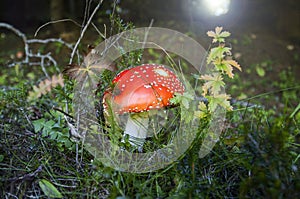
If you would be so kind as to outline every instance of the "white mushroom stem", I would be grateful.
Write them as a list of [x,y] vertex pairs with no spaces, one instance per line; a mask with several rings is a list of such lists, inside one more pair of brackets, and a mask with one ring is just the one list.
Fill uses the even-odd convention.
[[125,129],[124,134],[124,136],[129,135],[129,143],[133,146],[137,147],[138,151],[141,152],[143,147],[143,145],[147,136],[148,126],[149,120],[148,113],[145,114],[139,113],[135,114],[133,114],[129,116]]

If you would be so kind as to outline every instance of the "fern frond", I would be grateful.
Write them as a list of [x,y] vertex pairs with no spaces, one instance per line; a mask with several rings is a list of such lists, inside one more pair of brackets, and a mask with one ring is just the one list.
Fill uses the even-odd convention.
[[28,92],[28,100],[33,100],[38,98],[50,92],[51,92],[52,89],[59,85],[63,87],[64,85],[64,80],[62,74],[58,74],[60,75],[54,75],[49,79],[45,79],[45,80],[40,82],[37,86],[33,86],[33,90]]

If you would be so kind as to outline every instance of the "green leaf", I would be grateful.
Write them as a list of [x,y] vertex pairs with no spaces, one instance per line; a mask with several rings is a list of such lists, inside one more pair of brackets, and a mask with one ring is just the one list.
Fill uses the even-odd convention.
[[52,129],[54,126],[56,122],[52,120],[50,120],[45,123],[44,124],[44,128],[48,131],[52,130]]
[[195,111],[194,115],[197,117],[201,118],[205,118],[208,114],[208,110],[207,107],[204,102],[200,101],[198,105],[199,110]]
[[211,49],[209,54],[207,58],[207,62],[208,64],[215,60],[215,59],[219,57],[220,53],[222,56],[223,52],[222,54],[222,49],[220,47],[216,47]]
[[216,47],[211,49],[207,59],[207,63],[214,62],[212,61],[218,60],[224,58],[225,55],[230,54],[231,54],[231,48],[227,47],[218,46],[220,47]]
[[39,181],[39,185],[42,190],[47,197],[54,198],[63,198],[62,194],[58,191],[56,187],[50,182],[47,180],[43,179]]
[[170,99],[171,104],[175,104],[173,105],[179,104],[183,105],[183,107],[187,109],[189,108],[189,104],[192,99],[193,101],[193,96],[191,94],[187,93],[179,94],[180,93],[175,93],[175,96],[174,97]]
[[183,104],[184,108],[189,109],[189,105],[191,100],[193,100],[193,96],[192,95],[188,93],[184,93],[182,100],[182,106]]
[[34,131],[37,133],[38,132],[44,127],[45,120],[46,119],[42,118],[41,119],[33,121],[32,123],[34,127]]
[[4,84],[3,85],[5,84],[7,80],[8,74],[4,74],[0,76],[0,85]]
[[226,138],[224,139],[224,143],[227,145],[233,146],[235,145],[239,145],[245,142],[245,136],[238,136],[236,137],[232,137]]
[[300,102],[298,105],[290,116],[290,118],[294,117],[296,113],[300,110]]
[[230,111],[232,110],[232,106],[231,106],[229,101],[230,97],[229,95],[225,94],[218,94],[220,95],[216,95],[212,97],[213,96],[208,96],[207,98],[209,99],[208,110],[209,108],[210,112],[214,112],[218,106],[218,105]]
[[256,70],[257,74],[261,77],[264,77],[265,75],[265,71],[262,67],[258,66],[256,66]]
[[35,73],[34,72],[31,72],[27,73],[26,77],[31,80],[34,80],[35,76]]

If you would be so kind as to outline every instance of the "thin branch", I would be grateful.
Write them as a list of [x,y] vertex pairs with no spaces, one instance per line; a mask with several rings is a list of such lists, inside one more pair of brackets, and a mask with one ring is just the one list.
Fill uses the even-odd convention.
[[99,0],[99,2],[95,8],[93,12],[88,20],[86,24],[81,32],[80,36],[77,41],[75,45],[71,54],[71,57],[69,61],[69,64],[71,64],[73,60],[75,54],[79,44],[81,41],[86,31],[94,16],[102,4],[103,0]]
[[[50,77],[49,76],[45,67],[45,66],[49,66],[52,65],[55,67],[56,71],[60,73],[60,70],[57,65],[57,61],[52,57],[50,51],[46,54],[41,54],[40,52],[34,53],[33,54],[30,48],[30,44],[40,43],[42,44],[46,44],[51,42],[55,42],[60,43],[64,45],[68,48],[72,50],[73,50],[73,46],[70,44],[66,42],[61,39],[52,38],[41,40],[43,39],[28,39],[25,34],[11,25],[6,23],[0,23],[0,27],[6,28],[7,29],[13,32],[18,36],[22,38],[24,45],[24,56],[25,56],[24,60],[18,62],[14,62],[8,65],[8,67],[13,67],[17,65],[19,65],[40,66],[46,77]],[[32,62],[31,60],[35,58],[37,58],[41,61],[37,62]],[[36,31],[35,36],[41,28],[45,26],[46,25],[43,25]]]
[[115,24],[114,17],[114,16],[116,8],[117,0],[114,0],[113,9],[112,8],[111,19],[111,25],[110,32],[110,36],[112,36],[113,32],[114,22]]
[[31,180],[37,176],[39,172],[40,173],[41,172],[43,167],[40,165],[36,170],[31,173],[26,174],[22,176],[10,178],[6,180],[10,182],[12,181],[12,182],[16,181],[25,180]]
[[60,43],[64,45],[70,49],[73,50],[73,45],[72,45],[68,43],[67,43],[60,38],[59,39],[55,38],[49,38],[47,39],[31,39],[27,40],[27,42],[28,44],[33,43],[39,43],[46,44],[51,42],[56,43]]
[[106,27],[104,23],[104,30],[105,28],[104,34],[100,32],[100,31],[93,22],[92,24],[91,22],[92,25],[100,36],[104,39],[106,39]]
[[28,56],[29,52],[29,46],[27,42],[27,38],[25,34],[24,34],[20,31],[12,26],[12,25],[5,23],[0,23],[0,27],[2,27],[10,30],[16,34],[18,36],[22,38],[24,45],[25,54],[25,58],[24,62],[28,62],[29,60]]
[[34,35],[34,37],[36,37],[39,31],[43,28],[48,25],[57,23],[61,22],[65,22],[70,21],[74,23],[76,25],[80,27],[81,27],[81,25],[75,21],[71,19],[61,19],[59,20],[51,21],[44,24],[37,29]]

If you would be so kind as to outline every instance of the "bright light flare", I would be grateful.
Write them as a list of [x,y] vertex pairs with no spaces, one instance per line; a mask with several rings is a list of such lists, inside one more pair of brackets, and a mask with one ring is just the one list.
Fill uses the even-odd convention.
[[225,14],[229,11],[230,0],[204,0],[205,7],[206,6],[209,10],[210,12],[216,16],[219,16]]

